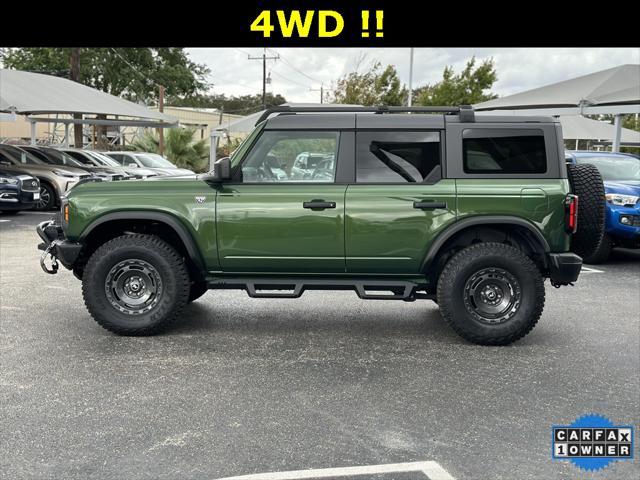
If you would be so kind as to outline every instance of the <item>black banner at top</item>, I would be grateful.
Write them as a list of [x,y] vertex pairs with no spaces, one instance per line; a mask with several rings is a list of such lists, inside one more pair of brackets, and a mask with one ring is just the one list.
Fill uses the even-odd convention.
[[[621,31],[635,32],[633,16],[617,17],[610,34],[594,35],[582,31],[579,25],[571,27],[560,9],[547,3],[434,1],[378,0],[265,0],[261,1],[212,2],[200,3],[158,2],[154,4],[125,3],[115,10],[110,6],[100,13],[97,3],[89,12],[85,11],[86,4],[70,5],[56,12],[30,12],[28,21],[6,22],[0,32],[0,46],[154,46],[337,47],[530,46],[615,46],[624,42]],[[75,19],[74,10],[82,8],[82,14]]]

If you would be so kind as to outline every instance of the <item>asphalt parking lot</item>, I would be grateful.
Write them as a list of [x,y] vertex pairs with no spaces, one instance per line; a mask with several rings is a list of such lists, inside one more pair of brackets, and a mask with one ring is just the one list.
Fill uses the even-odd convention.
[[[601,413],[616,423],[640,425],[640,252],[616,251],[611,262],[581,276],[576,286],[557,290],[547,285],[547,306],[539,325],[524,339],[510,347],[479,347],[464,342],[444,324],[434,303],[362,301],[352,292],[308,292],[299,300],[258,300],[236,291],[212,291],[187,308],[177,327],[161,336],[146,338],[119,338],[100,328],[89,316],[82,301],[80,283],[67,270],[50,277],[39,269],[35,224],[48,216],[24,212],[17,216],[0,218],[0,477],[10,479],[208,479],[253,473],[412,462],[434,461],[456,479],[583,479],[586,474],[569,463],[551,460],[551,425],[569,423],[585,413]],[[634,461],[618,461],[592,478],[632,479],[640,476],[637,445]],[[365,478],[402,479],[427,477],[377,474]]]

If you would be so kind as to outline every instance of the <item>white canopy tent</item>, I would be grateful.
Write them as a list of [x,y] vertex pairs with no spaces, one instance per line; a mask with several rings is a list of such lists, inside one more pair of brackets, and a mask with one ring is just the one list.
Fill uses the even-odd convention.
[[[606,143],[613,143],[615,136],[616,130],[615,126],[608,122],[595,120],[578,115],[562,115],[557,117],[562,126],[564,140],[589,140],[598,141]],[[626,146],[640,146],[640,132],[625,128],[621,128],[620,144]],[[507,111],[498,110],[494,111],[486,111],[481,113],[487,115],[523,115],[522,110],[509,110]]]
[[516,110],[523,115],[548,115],[557,116],[570,115],[611,114],[615,115],[613,146],[614,151],[619,151],[622,135],[621,116],[625,114],[640,114],[640,65],[629,64],[616,67],[516,94],[481,103],[474,106],[476,111],[491,110]]
[[[265,110],[261,110],[226,124],[222,124],[216,128],[216,130],[223,131],[228,134],[235,133],[250,133],[255,127],[255,125],[259,118],[264,114]],[[344,104],[330,104],[308,103],[285,103],[280,106],[301,107],[316,107],[320,108],[325,107],[360,107],[360,105]],[[324,113],[322,112],[314,112],[317,113]]]
[[[575,140],[577,145],[577,140],[590,140],[603,141],[607,143],[611,143],[615,140],[616,130],[615,126],[607,122],[594,120],[577,115],[568,116],[560,116],[559,119],[562,125],[564,139],[569,140]],[[640,132],[629,129],[622,128],[620,132],[620,145],[631,146],[640,146]]]
[[[177,119],[137,104],[67,79],[46,75],[15,70],[0,69],[0,112],[25,115],[31,123],[31,143],[35,144],[35,122],[61,123],[65,124],[65,144],[68,140],[68,124],[82,124],[149,127],[160,128],[172,127],[178,124]],[[88,118],[83,119],[36,117],[32,115],[45,114],[79,114],[100,115],[113,118],[100,119]]]

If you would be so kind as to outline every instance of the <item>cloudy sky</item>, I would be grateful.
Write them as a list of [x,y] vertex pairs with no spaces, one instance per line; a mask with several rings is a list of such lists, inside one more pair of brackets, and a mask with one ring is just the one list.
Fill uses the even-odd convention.
[[[493,91],[502,96],[627,63],[640,63],[640,49],[603,48],[416,48],[414,55],[414,87],[438,81],[442,76],[444,67],[451,64],[458,73],[474,54],[478,60],[494,58],[498,77]],[[379,48],[364,49],[358,48],[279,48],[266,50],[269,56],[280,54],[280,60],[268,61],[267,68],[271,74],[272,82],[268,90],[283,94],[290,102],[319,102],[319,89],[321,84],[330,89],[332,83],[345,74],[354,70],[359,62],[365,66],[374,61],[395,65],[402,81],[408,84],[409,70],[409,49]],[[248,60],[246,56],[262,56],[262,48],[193,48],[188,51],[193,61],[206,64],[211,70],[209,81],[213,83],[212,92],[239,95],[262,93],[262,61]]]

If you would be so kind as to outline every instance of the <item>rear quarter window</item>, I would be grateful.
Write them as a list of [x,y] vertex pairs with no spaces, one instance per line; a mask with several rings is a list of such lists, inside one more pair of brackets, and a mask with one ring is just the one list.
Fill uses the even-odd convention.
[[528,130],[496,131],[481,129],[464,129],[463,134],[463,167],[465,173],[486,174],[541,174],[547,172],[547,156],[543,131],[534,129]]

